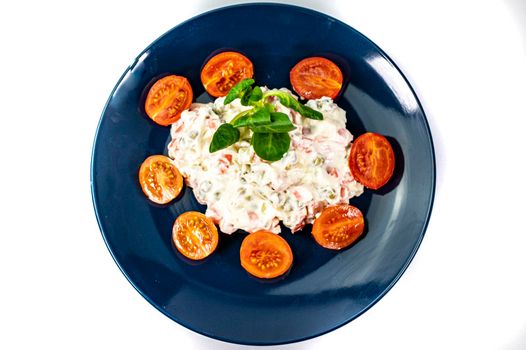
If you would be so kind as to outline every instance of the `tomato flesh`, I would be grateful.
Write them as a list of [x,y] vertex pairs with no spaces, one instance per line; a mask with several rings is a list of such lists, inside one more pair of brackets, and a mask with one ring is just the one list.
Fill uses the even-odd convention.
[[364,228],[364,220],[363,215],[359,209],[351,205],[343,204],[328,207],[324,209],[319,217],[314,221],[312,233],[317,243],[326,248],[336,250],[342,249],[347,247],[357,240],[363,232]]
[[145,103],[145,110],[148,116],[156,123],[163,126],[167,126],[173,123],[179,119],[182,112],[190,107],[193,99],[193,91],[188,81],[185,77],[174,75],[170,75],[156,81],[149,91]]
[[292,265],[293,257],[292,251],[288,243],[280,236],[268,231],[261,230],[252,233],[246,236],[241,245],[240,254],[241,265],[247,272],[256,277],[265,279],[274,278],[282,275],[288,271]]
[[152,201],[159,204],[166,204],[178,196],[182,189],[183,185],[183,180],[182,176],[176,167],[168,157],[161,155],[154,155],[147,158],[141,165],[139,172],[139,180],[141,188],[145,195]]
[[200,260],[205,258],[212,254],[217,247],[219,238],[217,229],[211,220],[201,213],[197,212],[187,212],[182,214],[175,220],[172,233],[172,238],[178,251],[186,257],[193,260]]
[[395,163],[395,158],[393,150],[388,140],[382,135],[374,133],[365,133],[357,138],[352,144],[349,159],[349,165],[351,173],[355,179],[369,189],[377,189],[385,185],[393,175]]
[[204,87],[209,94],[215,97],[219,97],[226,96],[232,87],[244,79],[253,77],[253,64],[247,57],[237,52],[223,52],[214,56],[206,63],[201,72],[201,80]]
[[337,97],[342,87],[343,77],[341,70],[334,62],[322,57],[310,57],[300,61],[294,66],[290,72],[290,80],[294,90],[302,97],[306,99],[317,99],[326,96],[333,99]]

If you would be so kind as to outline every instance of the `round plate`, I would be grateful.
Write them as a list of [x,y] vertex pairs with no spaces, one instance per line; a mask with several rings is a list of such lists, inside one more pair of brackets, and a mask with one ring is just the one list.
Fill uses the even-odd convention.
[[[115,261],[133,286],[156,308],[175,321],[201,334],[231,342],[249,344],[277,344],[302,340],[328,332],[356,318],[381,298],[399,278],[413,257],[423,237],[432,207],[435,184],[435,165],[431,134],[423,111],[412,89],[402,74],[382,50],[361,34],[347,25],[324,14],[293,6],[273,4],[252,4],[224,8],[205,13],[175,27],[148,47],[123,74],[110,96],[103,112],[94,142],[91,173],[92,194],[96,215],[105,241]],[[254,63],[256,84],[272,87],[289,87],[289,69],[302,58],[315,55],[327,56],[338,64],[346,77],[344,89],[336,103],[347,111],[347,127],[355,136],[370,131],[386,135],[394,147],[397,165],[393,179],[379,191],[366,190],[364,194],[350,201],[364,212],[366,223],[366,235],[349,249],[338,252],[320,248],[311,236],[309,227],[293,235],[285,229],[283,235],[294,251],[294,264],[289,274],[282,280],[264,283],[251,277],[240,267],[239,250],[244,234],[240,232],[232,235],[221,234],[217,251],[204,261],[191,264],[181,258],[171,243],[172,224],[178,215],[189,210],[205,211],[205,207],[198,204],[188,186],[178,199],[166,206],[153,205],[142,193],[137,180],[139,166],[148,155],[165,153],[170,129],[156,125],[146,115],[143,108],[146,93],[155,80],[169,73],[187,76],[199,101],[210,101],[200,82],[199,74],[204,61],[212,52],[224,48],[236,49],[247,55]]]

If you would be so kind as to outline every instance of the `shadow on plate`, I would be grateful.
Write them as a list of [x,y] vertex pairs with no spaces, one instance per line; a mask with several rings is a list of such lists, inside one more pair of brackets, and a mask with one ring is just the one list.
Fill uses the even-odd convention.
[[379,189],[373,192],[380,195],[384,195],[395,189],[399,184],[403,176],[404,169],[405,165],[404,156],[400,145],[397,140],[389,136],[384,136],[387,138],[393,149],[394,154],[395,158],[395,166],[392,177],[384,186]]

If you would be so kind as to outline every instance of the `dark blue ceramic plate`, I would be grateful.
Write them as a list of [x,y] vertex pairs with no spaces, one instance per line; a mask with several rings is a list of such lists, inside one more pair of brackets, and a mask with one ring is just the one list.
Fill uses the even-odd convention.
[[[297,7],[274,4],[251,4],[224,8],[206,13],[181,24],[164,35],[141,53],[120,79],[110,96],[101,118],[94,144],[91,173],[93,203],[102,234],[115,261],[133,286],[156,308],[175,321],[201,334],[230,342],[250,344],[276,344],[302,340],[328,332],[356,318],[380,299],[400,277],[412,259],[423,237],[432,207],[435,184],[435,164],[431,135],[424,113],[414,92],[402,74],[382,50],[353,28],[324,14]],[[147,90],[156,79],[168,73],[183,75],[189,78],[198,101],[209,101],[199,79],[200,68],[210,53],[221,48],[233,48],[243,52],[254,62],[256,83],[273,87],[289,87],[289,69],[306,56],[321,55],[330,58],[341,67],[346,78],[344,90],[337,102],[348,113],[348,129],[356,136],[370,130],[388,136],[395,149],[397,164],[394,177],[381,191],[366,191],[362,196],[350,201],[364,212],[366,220],[366,236],[349,249],[337,253],[319,247],[310,235],[310,227],[294,235],[285,230],[283,236],[291,245],[295,260],[289,275],[283,280],[265,283],[250,277],[239,264],[239,250],[244,234],[221,235],[217,251],[204,262],[191,264],[182,259],[171,244],[172,223],[179,214],[192,210],[204,212],[205,208],[197,203],[189,187],[174,203],[164,207],[154,205],[145,198],[138,184],[137,175],[140,164],[148,155],[165,153],[170,129],[153,124],[145,114],[143,107]]]

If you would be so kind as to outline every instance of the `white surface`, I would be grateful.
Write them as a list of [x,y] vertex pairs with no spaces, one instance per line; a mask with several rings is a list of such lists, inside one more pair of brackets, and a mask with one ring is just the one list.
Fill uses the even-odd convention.
[[[292,1],[325,12],[347,22],[377,43],[394,59],[411,81],[427,113],[435,142],[438,172],[436,201],[427,234],[412,264],[398,283],[377,305],[353,322],[329,334],[282,348],[305,349],[345,348],[350,349],[526,349],[526,259],[524,138],[526,63],[526,3],[520,0],[495,2],[455,1],[425,2],[417,1]],[[0,6],[0,78],[1,124],[0,131],[2,202],[0,256],[1,281],[0,316],[1,326],[0,349],[36,348],[203,349],[240,349],[244,347],[204,338],[176,324],[154,309],[131,287],[112,260],[99,233],[91,203],[89,183],[90,152],[99,115],[115,82],[137,54],[157,37],[180,22],[203,11],[229,3],[225,1],[188,1],[99,3],[3,1]]]

